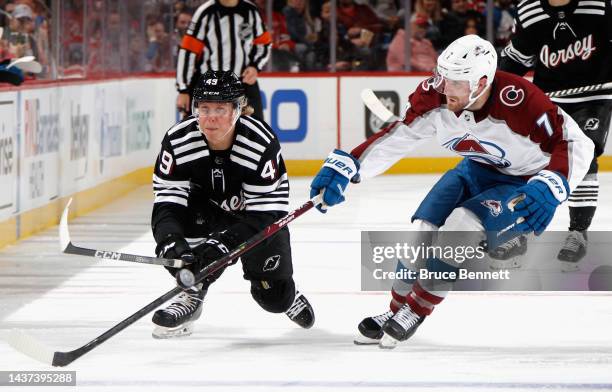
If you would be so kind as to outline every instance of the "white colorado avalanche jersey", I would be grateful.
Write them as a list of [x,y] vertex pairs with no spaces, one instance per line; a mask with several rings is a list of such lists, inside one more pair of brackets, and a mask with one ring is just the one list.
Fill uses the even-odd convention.
[[572,118],[550,101],[546,95],[531,83],[521,77],[497,70],[493,84],[490,97],[482,109],[475,111],[465,110],[457,114],[447,109],[445,96],[432,88],[432,78],[423,81],[409,99],[410,105],[402,121],[395,122],[371,137],[351,152],[361,162],[360,175],[365,178],[380,174],[414,150],[427,139],[436,137],[441,146],[465,157],[496,169],[500,172],[508,175],[529,177],[544,169],[555,171],[567,178],[571,190],[575,189],[586,174],[594,154],[594,145]]

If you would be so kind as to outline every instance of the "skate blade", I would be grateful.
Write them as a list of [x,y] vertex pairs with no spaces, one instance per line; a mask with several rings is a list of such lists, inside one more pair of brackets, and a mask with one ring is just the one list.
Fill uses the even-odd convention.
[[399,341],[392,337],[386,333],[385,333],[379,343],[379,348],[384,349],[394,349],[399,343]]
[[574,272],[579,271],[579,267],[577,262],[569,262],[560,260],[560,267],[562,272]]
[[193,322],[188,322],[184,324],[173,328],[164,327],[160,326],[156,326],[152,333],[152,337],[156,339],[167,339],[185,337],[191,335],[193,332]]
[[360,334],[358,334],[354,339],[354,344],[357,345],[376,345],[380,343],[380,339],[374,339],[366,337]]

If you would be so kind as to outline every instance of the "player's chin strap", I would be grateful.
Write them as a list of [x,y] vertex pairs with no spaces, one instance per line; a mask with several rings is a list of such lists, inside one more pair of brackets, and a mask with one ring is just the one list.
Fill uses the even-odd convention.
[[[463,107],[464,110],[470,107],[477,100],[487,92],[491,86],[491,84],[488,84],[477,96],[469,99],[467,104]],[[470,82],[470,97],[473,93],[473,90]],[[476,89],[478,88],[478,82],[476,82],[475,90]]]

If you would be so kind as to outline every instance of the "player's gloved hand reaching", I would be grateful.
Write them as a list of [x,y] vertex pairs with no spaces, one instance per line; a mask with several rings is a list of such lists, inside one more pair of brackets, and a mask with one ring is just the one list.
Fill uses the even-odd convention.
[[506,204],[524,193],[524,199],[515,205],[514,210],[518,216],[523,217],[525,220],[517,226],[517,230],[526,232],[533,231],[536,235],[540,235],[544,231],[551,221],[558,206],[569,197],[569,185],[566,179],[558,173],[553,171],[542,170],[528,180],[527,184],[517,189],[510,197]]
[[[199,245],[194,248],[195,262],[188,268],[195,274],[197,274],[209,265],[231,251],[238,243],[238,239],[231,233],[227,230],[220,232],[214,232],[209,235],[205,242]],[[207,287],[221,275],[225,268],[222,268],[207,277],[204,281]]]
[[[177,234],[169,234],[164,240],[158,243],[155,252],[157,256],[172,259],[182,259],[185,263],[185,268],[189,268],[196,261],[195,256],[191,248],[185,239],[181,236]],[[179,268],[169,267],[165,267],[175,278],[179,270]]]
[[336,148],[325,160],[323,166],[311,183],[311,187],[310,198],[314,197],[318,195],[323,191],[323,203],[316,206],[319,211],[326,213],[326,206],[332,206],[342,202],[346,199],[343,194],[349,182],[359,182],[359,177],[358,173],[360,165],[359,161],[349,154]]
[[170,259],[181,259],[188,263],[193,263],[195,259],[194,255],[188,243],[182,236],[175,234],[169,234],[164,240],[157,244],[155,252],[158,257],[162,257]]

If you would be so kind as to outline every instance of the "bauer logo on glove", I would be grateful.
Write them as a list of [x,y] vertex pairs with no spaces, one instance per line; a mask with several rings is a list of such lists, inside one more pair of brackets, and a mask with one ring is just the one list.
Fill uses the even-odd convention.
[[344,195],[348,182],[357,177],[358,179],[359,161],[351,155],[336,148],[325,160],[322,167],[312,182],[310,196],[311,198],[323,193],[323,203],[317,205],[317,209],[325,214],[326,207],[338,204],[345,200]]

